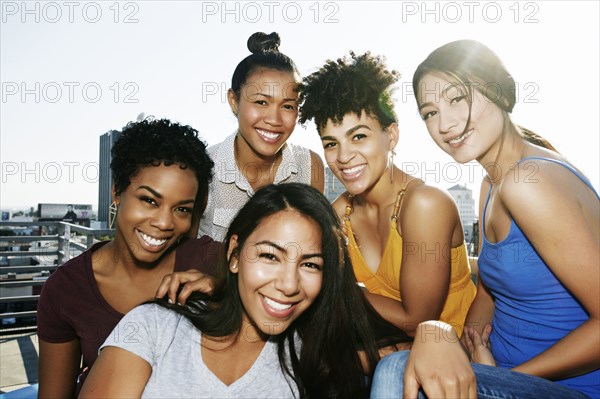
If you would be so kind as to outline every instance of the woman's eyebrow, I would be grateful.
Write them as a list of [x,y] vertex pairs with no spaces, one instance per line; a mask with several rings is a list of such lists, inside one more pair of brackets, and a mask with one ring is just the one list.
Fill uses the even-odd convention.
[[[163,199],[163,195],[158,192],[150,187],[145,185],[140,185],[135,191],[143,189],[148,191],[152,194],[159,199]],[[196,199],[185,199],[187,200],[182,200],[177,203],[182,205],[185,204],[194,203]]]
[[[267,245],[272,247],[283,253],[287,253],[288,252],[286,248],[274,242],[267,240],[264,240],[254,243],[255,247],[257,245]],[[304,254],[299,258],[303,259],[307,259],[315,257],[325,258],[322,254],[323,253],[312,253]],[[294,248],[298,248],[295,245]]]

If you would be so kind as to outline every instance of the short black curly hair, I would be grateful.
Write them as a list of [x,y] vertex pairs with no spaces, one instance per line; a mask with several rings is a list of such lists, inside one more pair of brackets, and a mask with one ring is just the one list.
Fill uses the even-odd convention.
[[397,116],[394,110],[390,87],[399,79],[399,72],[387,69],[384,58],[380,56],[373,56],[370,52],[357,56],[351,50],[349,59],[345,57],[335,61],[327,60],[324,66],[317,71],[305,77],[300,87],[300,101],[299,122],[304,125],[307,121],[313,119],[319,132],[326,124],[329,119],[336,123],[340,123],[345,115],[350,112],[356,113],[359,117],[363,111],[371,117],[376,117],[384,129],[397,121]]
[[198,181],[198,192],[196,198],[201,200],[207,194],[212,175],[214,164],[206,151],[207,145],[198,136],[198,131],[189,126],[176,123],[166,119],[156,119],[149,117],[144,120],[136,122],[130,122],[123,128],[121,133],[111,150],[112,160],[110,165],[112,173],[115,194],[119,195],[129,186],[132,177],[136,175],[141,168],[152,165],[153,166],[178,164],[182,169],[189,168],[194,172]]

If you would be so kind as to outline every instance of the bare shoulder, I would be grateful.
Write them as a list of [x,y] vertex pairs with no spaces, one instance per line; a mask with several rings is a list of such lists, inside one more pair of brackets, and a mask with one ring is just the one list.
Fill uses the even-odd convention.
[[[587,187],[581,179],[565,166],[549,160],[535,159],[529,159],[518,164],[508,172],[499,185],[498,192],[501,199],[510,209],[518,205],[541,203],[539,202],[551,203],[557,200],[564,200],[570,198],[575,199],[578,195],[564,195],[568,193],[575,194],[579,192],[587,191]],[[556,161],[564,161],[556,158]]]
[[413,187],[408,187],[403,206],[411,209],[411,212],[449,212],[456,211],[456,206],[454,201],[448,192],[445,191],[422,182],[418,183],[413,183]]
[[[438,188],[422,183],[418,185],[414,183],[412,190],[408,191],[401,209],[400,219],[398,222],[403,235],[407,239],[419,239],[418,237],[430,239],[439,239],[435,237],[442,236],[451,241],[453,235],[460,223],[460,219],[456,205],[450,194]],[[455,239],[462,242],[462,228],[458,228],[460,237]]]

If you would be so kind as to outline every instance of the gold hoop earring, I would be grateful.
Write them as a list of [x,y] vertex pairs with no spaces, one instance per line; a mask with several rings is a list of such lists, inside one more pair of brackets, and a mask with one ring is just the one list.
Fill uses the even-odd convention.
[[388,161],[388,166],[390,178],[390,183],[393,183],[393,179],[394,163],[394,157],[396,154],[394,150],[390,150]]
[[118,210],[118,207],[115,201],[114,201],[110,204],[109,209],[109,229],[113,229],[113,227],[115,223]]

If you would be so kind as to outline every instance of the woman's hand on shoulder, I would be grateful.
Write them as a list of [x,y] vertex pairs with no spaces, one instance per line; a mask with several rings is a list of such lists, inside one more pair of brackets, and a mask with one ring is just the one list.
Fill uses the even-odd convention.
[[[162,298],[166,295],[168,295],[168,302],[173,303],[184,304],[192,292],[200,292],[208,294],[211,294],[214,288],[214,283],[215,279],[211,276],[194,269],[183,272],[176,272],[164,276],[162,281],[155,295],[156,298]],[[183,285],[181,290],[177,296],[178,289]]]
[[468,358],[459,341],[457,334],[451,326],[439,321],[428,321],[420,324],[417,330],[404,375],[404,397],[417,397],[419,388],[423,389],[427,396],[431,398],[477,398],[477,388],[475,376]]

